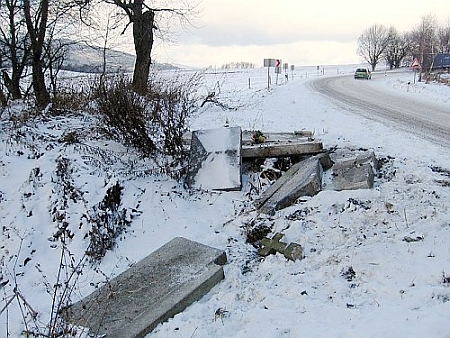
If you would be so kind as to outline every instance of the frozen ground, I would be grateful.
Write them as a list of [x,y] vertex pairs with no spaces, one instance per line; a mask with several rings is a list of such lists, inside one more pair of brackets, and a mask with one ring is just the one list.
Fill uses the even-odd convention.
[[[225,267],[226,278],[206,296],[172,319],[156,328],[148,337],[385,337],[397,336],[418,337],[449,337],[450,289],[450,148],[433,144],[389,126],[366,120],[336,106],[321,95],[311,92],[306,83],[320,76],[334,76],[352,73],[353,66],[328,66],[323,75],[314,68],[297,68],[286,84],[271,73],[272,87],[267,91],[267,69],[206,74],[207,90],[216,89],[222,101],[238,109],[228,111],[212,105],[192,120],[192,129],[212,128],[228,125],[266,132],[312,130],[327,148],[373,149],[379,158],[385,163],[373,189],[337,192],[327,189],[277,213],[274,217],[259,215],[252,209],[249,181],[261,191],[263,181],[255,176],[244,176],[244,186],[241,192],[189,192],[169,178],[141,176],[137,173],[149,163],[136,163],[135,175],[128,175],[132,154],[115,143],[85,140],[79,144],[67,145],[57,141],[74,129],[82,136],[89,127],[90,119],[68,118],[37,122],[12,133],[2,129],[0,148],[0,223],[2,228],[1,261],[2,308],[12,298],[13,286],[19,286],[20,293],[34,311],[39,325],[47,324],[52,304],[52,289],[57,280],[61,252],[58,242],[51,239],[59,222],[65,222],[73,237],[67,244],[71,254],[64,263],[80,261],[88,242],[83,236],[88,230],[85,214],[93,212],[105,195],[106,190],[119,182],[124,186],[121,208],[125,208],[130,223],[114,251],[109,253],[96,270],[84,267],[72,299],[76,301],[177,235],[226,250],[229,262]],[[450,87],[431,83],[406,84],[413,79],[413,72],[397,72],[391,77],[380,72],[373,75],[373,83],[383,89],[415,100],[449,102]],[[305,251],[305,259],[293,262],[278,254],[260,259],[251,245],[245,243],[246,232],[256,226],[268,226],[275,232],[284,232],[286,241],[301,243]],[[0,336],[17,337],[24,328],[18,302],[14,299],[1,316]],[[2,116],[3,126],[8,116],[5,112]],[[27,310],[22,299],[21,308]]]

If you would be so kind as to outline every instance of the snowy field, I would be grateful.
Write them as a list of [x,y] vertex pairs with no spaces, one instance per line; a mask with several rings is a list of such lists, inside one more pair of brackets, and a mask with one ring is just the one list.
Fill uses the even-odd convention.
[[[191,122],[191,130],[216,128],[227,125],[266,132],[313,131],[315,138],[322,140],[325,148],[371,149],[385,163],[373,189],[337,192],[326,188],[316,196],[307,198],[271,217],[257,214],[252,207],[249,182],[255,183],[255,176],[245,176],[242,192],[193,192],[184,190],[180,184],[163,176],[153,177],[126,174],[132,155],[114,142],[84,139],[78,144],[68,145],[57,141],[74,129],[82,136],[89,127],[90,119],[61,117],[53,120],[37,122],[13,131],[0,128],[0,224],[2,228],[0,273],[1,297],[0,336],[18,337],[24,328],[22,317],[35,310],[37,325],[46,326],[52,307],[52,289],[58,278],[61,255],[58,242],[52,239],[60,218],[64,220],[73,238],[67,241],[71,256],[63,258],[64,264],[80,261],[88,243],[83,236],[88,230],[85,214],[90,213],[105,195],[106,190],[118,182],[124,185],[122,207],[127,209],[130,224],[114,251],[109,252],[97,269],[84,268],[71,299],[76,301],[175,237],[182,236],[226,251],[228,258],[224,280],[202,299],[154,330],[147,337],[199,338],[214,337],[450,337],[450,147],[439,146],[386,125],[363,119],[338,107],[321,95],[310,91],[307,83],[321,76],[351,75],[356,66],[328,66],[319,71],[314,67],[304,67],[288,73],[289,81],[270,73],[272,83],[268,91],[267,69],[230,72],[210,71],[205,74],[205,92],[215,90],[221,100],[237,110],[228,110],[212,105],[201,111]],[[411,71],[389,72],[380,71],[373,74],[372,84],[383,90],[397,93],[407,100],[432,101],[450,107],[450,87],[433,83],[414,83]],[[300,243],[304,248],[306,258],[293,262],[278,254],[261,259],[253,246],[246,243],[246,230],[255,225],[271,227],[273,232],[284,232],[284,241]],[[21,293],[21,307],[12,295],[15,285]],[[10,113],[2,113],[1,124],[5,126]],[[62,168],[66,168],[64,182],[60,182]],[[148,163],[135,163],[136,167],[144,168]],[[96,148],[105,149],[106,157]],[[3,308],[10,299],[8,310]]]

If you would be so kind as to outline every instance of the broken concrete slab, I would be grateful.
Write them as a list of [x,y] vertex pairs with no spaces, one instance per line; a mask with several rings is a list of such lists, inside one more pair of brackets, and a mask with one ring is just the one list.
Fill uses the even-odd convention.
[[240,190],[242,185],[241,174],[241,168],[242,158],[241,153],[242,135],[240,127],[233,127],[229,128],[224,128],[193,131],[191,141],[189,170],[187,182],[191,188],[210,190]]
[[352,166],[348,167],[343,167],[339,169],[333,169],[333,181],[334,189],[338,191],[346,190],[369,189],[373,188],[375,175],[371,164],[366,163],[356,167]]
[[254,131],[244,130],[242,133],[243,145],[247,145],[255,143],[254,138],[255,133],[259,133],[263,134],[265,138],[267,143],[300,143],[308,141],[314,141],[314,133],[311,131],[305,131],[283,132],[263,132],[258,130]]
[[242,157],[245,158],[270,157],[284,157],[291,156],[312,155],[320,153],[323,151],[323,146],[322,142],[316,141],[310,141],[312,142],[305,141],[307,142],[295,143],[266,143],[251,145],[242,145]]
[[255,205],[258,210],[263,213],[273,215],[277,211],[293,204],[300,196],[315,196],[322,188],[322,174],[323,170],[320,162],[320,157],[327,155],[323,154],[318,157],[314,156],[295,164],[262,194],[261,198],[255,201]]
[[371,165],[376,172],[379,168],[379,164],[374,151],[369,150],[361,153],[356,154],[352,154],[342,155],[342,157],[335,158],[334,162],[334,168],[339,169],[352,166],[355,167],[360,166],[367,163],[371,164]]
[[136,264],[84,299],[72,305],[64,311],[64,317],[72,324],[89,328],[89,333],[95,335],[104,335],[108,338],[143,337],[150,332],[160,323],[172,317],[202,297],[224,278],[223,266],[226,262],[226,252],[178,236]]
[[333,183],[334,189],[339,191],[344,190],[369,189],[373,188],[374,182],[375,172],[378,168],[378,161],[373,151],[367,151],[360,154],[357,154],[351,157],[346,157],[335,160],[335,164],[333,166]]
[[282,254],[288,259],[294,261],[303,258],[303,249],[301,245],[296,243],[292,242],[288,245],[288,244],[280,241],[284,235],[281,233],[276,233],[271,240],[266,237],[261,240],[262,247],[257,252],[262,256],[267,256],[271,254],[276,254],[277,252]]

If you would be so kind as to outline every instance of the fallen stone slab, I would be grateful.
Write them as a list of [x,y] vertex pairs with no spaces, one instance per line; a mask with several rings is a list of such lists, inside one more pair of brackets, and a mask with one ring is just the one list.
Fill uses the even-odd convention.
[[103,336],[109,338],[126,338],[144,337],[158,325],[177,314],[209,292],[212,288],[224,278],[223,266],[227,261],[225,252],[178,236],[133,266],[90,295],[66,309],[63,314],[67,321],[75,325],[89,328],[89,334]]
[[233,127],[229,128],[224,128],[193,131],[191,139],[189,169],[187,181],[188,185],[192,188],[208,190],[240,190],[242,185],[241,172],[242,157],[241,153],[242,135],[240,127]]
[[378,168],[378,161],[373,151],[367,151],[352,157],[335,160],[335,164],[333,166],[333,181],[334,189],[338,191],[345,190],[370,189],[373,188],[374,182],[375,172]]
[[311,157],[294,165],[264,192],[261,197],[255,201],[255,207],[261,212],[266,214],[273,215],[276,211],[292,205],[300,196],[313,196],[322,190],[322,175],[323,171],[320,158],[328,155],[324,154],[320,155]]
[[[302,130],[301,131],[285,132],[261,132],[265,137],[267,143],[290,143],[288,142],[299,143],[314,140],[314,134],[312,131]],[[244,130],[242,133],[242,139],[243,145],[247,145],[254,144],[254,135],[259,131],[252,131]]]
[[290,143],[270,143],[270,142],[254,145],[242,145],[242,157],[245,158],[272,157],[300,156],[303,155],[312,155],[321,153],[323,150],[323,146],[322,142],[316,141],[307,142],[303,141],[298,143],[294,142]]

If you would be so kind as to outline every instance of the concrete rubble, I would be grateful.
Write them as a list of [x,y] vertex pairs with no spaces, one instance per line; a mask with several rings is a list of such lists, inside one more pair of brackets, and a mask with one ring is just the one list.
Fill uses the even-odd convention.
[[272,215],[277,211],[293,204],[300,196],[313,196],[322,191],[323,173],[332,167],[332,188],[338,191],[360,189],[369,189],[373,187],[375,175],[378,169],[378,162],[373,151],[365,151],[335,150],[329,153],[323,149],[323,143],[313,138],[313,133],[305,131],[290,133],[279,133],[264,135],[265,142],[258,144],[253,141],[255,132],[241,131],[240,127],[195,131],[186,136],[190,143],[190,161],[188,179],[189,186],[193,188],[220,190],[240,190],[242,182],[241,175],[242,160],[252,160],[256,158],[272,158],[289,157],[297,161],[303,159],[295,164],[264,192],[259,199],[255,201],[255,206],[260,212]]
[[334,189],[339,191],[344,190],[367,189],[373,188],[374,182],[375,174],[378,169],[378,162],[373,151],[366,151],[358,154],[352,154],[346,157],[336,158],[332,170]]
[[287,207],[295,203],[297,199],[303,196],[313,196],[319,193],[323,187],[323,172],[332,169],[332,189],[339,191],[344,190],[367,189],[373,188],[375,175],[378,169],[378,162],[373,151],[367,151],[358,153],[346,152],[333,153],[331,157],[327,152],[313,156],[295,164],[267,189],[262,194],[254,203],[259,212],[272,215],[277,211]]
[[261,212],[267,214],[272,215],[277,211],[293,204],[300,196],[313,196],[322,190],[322,177],[323,169],[319,157],[315,156],[309,158],[294,165],[267,189],[263,193],[259,199],[255,201],[254,206]]
[[[178,236],[85,298],[64,310],[63,315],[67,321],[77,326],[89,328],[89,334],[111,338],[134,337],[144,337],[158,325],[177,314],[209,292],[212,288],[224,278],[223,266],[227,260],[225,252]],[[288,139],[295,136],[296,142],[286,141],[286,134],[280,134],[281,141],[270,144],[258,145],[249,145],[246,139],[243,144],[241,128],[236,127],[197,131],[192,133],[191,138],[188,183],[192,188],[220,190],[241,190],[241,172],[242,158],[291,156],[304,159],[293,165],[277,180],[263,192],[261,196],[254,204],[258,211],[270,215],[293,204],[302,196],[313,196],[319,193],[323,187],[324,171],[332,170],[332,189],[338,190],[359,189],[369,189],[373,187],[375,175],[378,169],[378,162],[373,151],[356,152],[324,152],[322,143],[310,139],[304,142],[304,133],[288,135]],[[293,261],[303,258],[303,247],[299,244],[282,242],[283,233],[277,233],[271,238],[263,237],[258,253],[262,256],[278,253]]]

